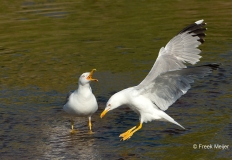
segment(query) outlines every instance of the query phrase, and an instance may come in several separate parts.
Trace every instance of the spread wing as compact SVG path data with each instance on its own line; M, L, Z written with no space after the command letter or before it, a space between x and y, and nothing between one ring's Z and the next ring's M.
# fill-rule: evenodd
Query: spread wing
M204 33L206 30L205 26L206 24L203 20L199 20L180 31L175 37L170 40L166 46L161 48L157 59L148 75L145 78L137 87L138 88L142 88L145 86L150 84L155 78L161 74L169 71L181 69L186 67L185 63L187 62L191 64L195 64L201 58L200 53L201 52L197 47L204 42L205 33Z
M138 89L139 93L150 99L154 104L162 110L167 110L170 105L171 105L191 88L190 83L193 83L195 78L199 77L203 77L207 75L212 72L213 69L216 69L220 66L217 64L210 64L208 65L200 66L192 68L187 68L180 70L171 71L161 74L154 80L148 85L145 87Z

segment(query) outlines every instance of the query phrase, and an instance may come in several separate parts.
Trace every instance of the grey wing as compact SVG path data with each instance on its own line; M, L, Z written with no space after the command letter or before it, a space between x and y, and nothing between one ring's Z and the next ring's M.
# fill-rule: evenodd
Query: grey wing
M203 77L208 74L212 72L213 69L216 69L220 66L216 64L209 64L211 65L207 65L191 68L181 69L183 70L170 71L160 75L151 83L147 86L143 88L138 89L140 93L141 94L149 98L158 107L162 110L167 110L169 107L171 105L191 88L190 83L193 83L195 78L199 77Z
M200 53L201 52L197 47L204 42L205 33L204 35L204 33L206 29L204 26L207 24L202 20L200 20L188 26L178 33L175 37L170 40L166 46L161 48L158 55L157 59L152 68L148 74L145 78L137 87L143 88L142 87L147 85L152 81L159 75L168 71L176 70L181 69L186 67L185 63L187 62L191 64L195 64L201 58Z
M64 105L65 104L69 101L69 99L70 95L74 92L70 91L67 95L65 101Z

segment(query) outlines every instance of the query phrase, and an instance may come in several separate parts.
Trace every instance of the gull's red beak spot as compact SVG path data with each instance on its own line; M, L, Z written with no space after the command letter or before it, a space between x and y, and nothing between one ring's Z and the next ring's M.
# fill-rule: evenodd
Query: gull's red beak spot
M101 113L100 118L103 118L105 115L109 110L106 110L106 109Z

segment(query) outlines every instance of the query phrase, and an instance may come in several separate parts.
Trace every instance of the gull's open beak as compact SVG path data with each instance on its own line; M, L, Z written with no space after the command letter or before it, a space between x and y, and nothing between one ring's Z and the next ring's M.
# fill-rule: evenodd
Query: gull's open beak
M97 79L93 79L92 76L94 72L95 70L96 72L96 69L92 69L92 70L87 78L87 79L91 81L95 81L98 82L98 80Z
M103 118L105 115L109 110L106 110L106 109L101 113L100 118Z

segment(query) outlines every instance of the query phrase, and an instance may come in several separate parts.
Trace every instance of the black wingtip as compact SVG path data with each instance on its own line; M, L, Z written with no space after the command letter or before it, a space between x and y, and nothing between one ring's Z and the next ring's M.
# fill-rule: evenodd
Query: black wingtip
M202 43L202 44L206 41L203 39L199 39L198 41Z
M202 65L205 66L209 67L213 70L216 70L222 65L219 63L220 64L216 63L211 63L213 64Z
M198 41L202 43L204 43L205 40L204 39L205 35L206 37L205 30L206 32L207 28L205 28L206 23L204 23L203 19L202 21L200 20L201 22L198 21L194 23L189 25L182 30L177 34L180 34L185 33L192 34L192 36L197 36L199 37Z

